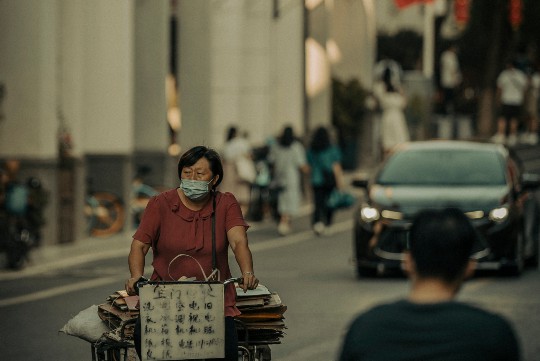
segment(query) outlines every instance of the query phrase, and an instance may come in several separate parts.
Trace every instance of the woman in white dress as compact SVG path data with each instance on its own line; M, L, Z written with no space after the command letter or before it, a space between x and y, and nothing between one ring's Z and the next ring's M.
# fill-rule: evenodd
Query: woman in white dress
M410 140L409 132L404 112L406 104L406 98L402 92L394 86L391 80L390 71L384 71L383 78L376 95L382 112L381 123L381 145L385 156L397 145Z

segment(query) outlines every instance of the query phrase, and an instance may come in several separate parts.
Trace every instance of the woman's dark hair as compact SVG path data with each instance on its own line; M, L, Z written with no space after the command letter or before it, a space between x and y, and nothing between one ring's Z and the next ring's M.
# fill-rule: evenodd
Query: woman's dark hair
M330 147L331 145L329 133L327 129L325 127L321 126L316 129L313 135L310 147L313 151L318 152L322 151Z
M396 90L392 82L392 72L390 68L388 67L386 67L383 74L383 80L385 84L387 92L395 92Z
M281 136L279 139L279 144L285 147L289 147L293 142L295 139L293 129L291 126L286 126L288 127L285 127Z
M233 126L232 126L228 129L226 141L229 141L235 138L237 134L237 128Z
M422 277L442 279L450 284L463 275L475 244L479 241L477 232L465 214L457 208L449 208L441 210L423 210L414 219L409 236L409 248L415 263L418 275Z
M179 160L178 165L178 176L181 180L182 169L193 165L199 160L203 157L207 159L210 165L210 168L214 176L218 175L219 177L217 181L213 187L215 189L221 182L223 178L223 168L221 159L218 153L214 150L205 146L195 146L184 153Z

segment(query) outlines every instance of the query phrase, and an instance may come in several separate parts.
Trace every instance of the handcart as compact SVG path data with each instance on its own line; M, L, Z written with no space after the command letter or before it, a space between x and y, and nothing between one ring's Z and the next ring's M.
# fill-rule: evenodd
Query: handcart
M237 288L237 307L243 313L236 317L236 321L239 341L239 360L246 361L264 361L271 360L271 352L270 345L281 343L281 339L284 335L285 324L283 315L287 308L282 302L278 294L269 290L264 285L260 285L254 290L249 290L245 293Z
M245 293L237 286L237 305L244 313L235 319L238 336L238 359L242 361L271 361L271 352L270 345L280 343L284 328L283 317L286 308L282 303L277 293L271 293L265 286L261 285L255 289ZM173 294L178 297L182 288L190 286L203 292L202 298L197 299L193 295L184 299L181 303L185 305L188 301L191 308L190 313L202 304L206 306L204 295L208 301L212 286L219 285L223 286L233 282L242 282L242 278L231 278L222 283L216 282L151 282L146 284L161 288L160 290L152 289L153 298L158 294ZM205 341L199 340L200 345L211 346L216 339L210 338ZM141 310L153 306L145 303L144 291L141 297ZM218 319L223 320L223 315L219 314L214 321L209 323L204 327L209 329L214 327L213 322ZM166 355L166 351L160 349L161 355ZM170 303L166 302L166 308L170 307ZM176 290L171 286L176 284ZM206 313L206 308L200 316ZM143 340L143 345L149 342ZM220 305L220 312L224 308ZM143 328L149 325L142 325ZM209 317L207 313L205 318ZM166 293L172 291L174 293Z
M134 349L134 345L133 340L125 335L126 327L134 327L137 319L132 319L124 324L120 329L118 334L119 338L118 340L113 340L103 335L98 341L91 343L91 349L92 361L131 361L137 358Z
M135 324L140 313L138 308L129 310L126 304L126 300L133 302L132 298L136 298L142 304L139 296L129 296L122 290L114 293L107 298L107 302L80 312L87 314L80 321L87 327L95 329L92 337L82 337L78 334L63 331L68 334L82 338L89 342L91 346L91 361L138 361L134 346L133 335ZM253 296L257 291L249 291L245 294L241 289L237 288L237 305L243 314L235 318L238 335L238 361L271 361L271 345L281 343L280 339L283 335L284 324L282 315L286 307L282 305L278 295L269 291ZM210 283L210 285L224 285L231 282L241 282L241 279L230 279L223 283L217 282ZM148 283L149 286L155 287L156 283ZM69 323L80 317L76 315ZM174 282L178 284L186 284L187 282ZM209 284L206 282L199 282L199 284ZM265 289L264 285L257 288ZM160 282L161 285L168 282Z
M250 340L249 336L249 332L245 323L239 320L236 320L236 325L239 332L245 331L245 335L243 339L239 339L238 344L238 361L271 361L271 350L269 346L270 342Z
M141 352L143 359L177 360L190 359L224 358L225 354L225 323L224 310L225 286L236 279L231 279L224 282L214 281L150 281L138 283L140 303L141 337Z

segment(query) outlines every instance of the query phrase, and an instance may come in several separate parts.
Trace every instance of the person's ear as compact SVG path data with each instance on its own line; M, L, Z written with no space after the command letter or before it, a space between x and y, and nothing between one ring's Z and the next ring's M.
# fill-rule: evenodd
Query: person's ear
M219 175L215 175L213 180L212 183L212 188L215 188L215 184L216 185L218 180L220 177Z
M476 268L477 262L476 260L472 259L470 259L467 264L466 266L464 275L464 279L468 279L472 277L474 274Z
M404 253L404 257L402 261L402 268L405 273L410 277L414 274L415 266L414 261L412 258L410 251L405 251Z

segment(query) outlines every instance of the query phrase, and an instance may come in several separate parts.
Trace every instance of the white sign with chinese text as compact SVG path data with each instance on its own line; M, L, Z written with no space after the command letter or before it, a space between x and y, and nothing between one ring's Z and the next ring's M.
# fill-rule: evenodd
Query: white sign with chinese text
M147 284L140 287L141 347L143 360L175 360L217 358L223 358L225 345L224 306L224 285L219 283L191 283L171 283Z

